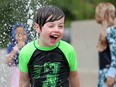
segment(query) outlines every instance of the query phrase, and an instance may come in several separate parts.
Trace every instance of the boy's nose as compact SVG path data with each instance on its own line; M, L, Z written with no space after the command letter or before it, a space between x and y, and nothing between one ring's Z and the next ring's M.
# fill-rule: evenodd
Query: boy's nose
M55 32L59 32L59 31L58 27L55 27L54 30Z

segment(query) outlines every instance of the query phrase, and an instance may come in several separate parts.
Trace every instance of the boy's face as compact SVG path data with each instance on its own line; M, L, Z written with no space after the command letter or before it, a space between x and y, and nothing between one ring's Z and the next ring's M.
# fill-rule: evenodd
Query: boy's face
M22 28L24 27L17 27L15 31L15 38L17 42L22 41L26 42L27 38L27 36L26 31Z
M40 35L39 42L40 46L53 46L63 37L64 31L64 18L60 18L62 19L53 22L49 22L45 23L41 30L40 31Z

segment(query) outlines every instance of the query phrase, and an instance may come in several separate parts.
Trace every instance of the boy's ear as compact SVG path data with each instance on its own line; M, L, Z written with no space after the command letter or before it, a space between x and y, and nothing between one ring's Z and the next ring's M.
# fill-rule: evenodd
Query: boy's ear
M39 32L40 34L41 29L40 31L40 26L36 23L35 23L34 28L38 34Z

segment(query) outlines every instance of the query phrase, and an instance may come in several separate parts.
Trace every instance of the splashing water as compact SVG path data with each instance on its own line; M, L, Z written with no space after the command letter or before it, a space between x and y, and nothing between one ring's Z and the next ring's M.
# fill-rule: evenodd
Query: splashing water
M4 58L6 54L6 50L4 49L0 49L0 57L1 55L0 60L0 86L3 87L1 86L8 87L9 87L10 84L11 73L9 72L11 72L11 68L10 68L6 65L4 63ZM9 85L5 85L8 84L9 84Z
M8 0L10 1L6 0L2 0L2 2L0 2L0 9L1 7L0 11L1 15L0 13L0 29L1 27L0 32L0 47L7 47L8 42L12 41L11 40L11 29L13 25L17 22L22 22L26 23L31 33L31 38L32 40L35 36L35 33L33 29L34 19L35 14L37 10L41 5L42 7L41 3L42 4L46 2L44 0L40 1L42 0ZM8 38L10 39L7 39Z
M2 0L2 5L0 2L0 9L1 7L0 12L1 13L0 20L0 24L1 22L0 26L1 30L0 28L0 87L11 87L9 86L10 84L12 72L11 74L11 68L4 63L4 59L6 54L6 48L8 45L8 44L11 40L11 29L13 25L17 22L23 22L27 24L29 31L30 29L31 39L35 39L35 35L36 36L34 29L33 31L34 18L36 11L41 5L42 4L38 3L42 1L40 0ZM41 2L43 3L44 3L46 2Z

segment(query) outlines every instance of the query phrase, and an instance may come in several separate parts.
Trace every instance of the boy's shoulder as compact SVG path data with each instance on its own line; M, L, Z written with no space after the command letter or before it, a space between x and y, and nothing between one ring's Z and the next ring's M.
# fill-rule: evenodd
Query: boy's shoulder
M74 54L75 56L75 52L76 52L73 46L69 43L65 41L61 40L60 39L59 48L65 55L69 56L70 53L71 55Z
M73 48L73 46L69 43L65 41L61 40L60 41L60 46L64 47L65 48Z
M27 47L33 45L33 44L35 40L33 41L32 41L26 44L24 47Z
M30 50L33 48L34 48L34 41L36 40L32 41L26 44L21 50L29 51Z

